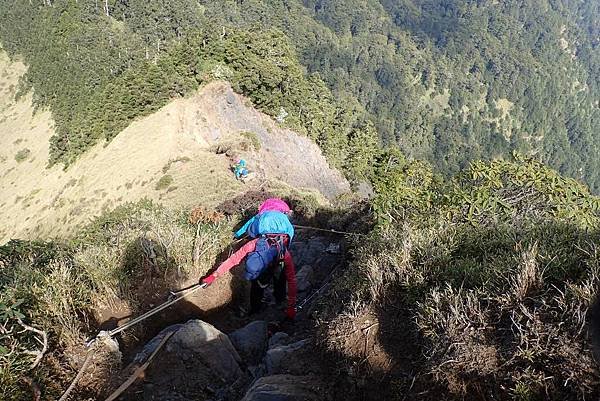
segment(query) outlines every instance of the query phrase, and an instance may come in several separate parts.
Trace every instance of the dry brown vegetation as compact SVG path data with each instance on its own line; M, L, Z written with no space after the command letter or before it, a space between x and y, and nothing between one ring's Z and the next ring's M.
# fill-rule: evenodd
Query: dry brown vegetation
M408 227L377 236L358 245L357 257L352 267L340 281L331 302L347 304L322 333L324 343L350 374L357 369L361 374L379 382L387 382L391 399L447 399L573 400L594 398L600 396L600 374L593 354L589 325L589 311L600 283L599 234L579 230L565 223L522 230L505 227L478 229L471 227L422 230ZM365 333L365 316L371 316L371 324L377 324L377 334Z
M390 178L382 176L381 187L375 203L382 222L368 238L358 239L354 246L354 259L322 307L320 338L342 373L351 378L342 382L354 389L349 399L428 400L446 399L467 400L579 400L600 398L600 373L594 356L591 308L600 285L600 259L597 198L590 195L580 184L568 181L532 162L517 164L494 162L474 166L452 187L443 183L436 187L435 179L414 182L397 175ZM525 199L534 193L536 200L517 213L515 207L500 198L510 192L511 199ZM412 165L402 171L410 178L413 170L423 167Z

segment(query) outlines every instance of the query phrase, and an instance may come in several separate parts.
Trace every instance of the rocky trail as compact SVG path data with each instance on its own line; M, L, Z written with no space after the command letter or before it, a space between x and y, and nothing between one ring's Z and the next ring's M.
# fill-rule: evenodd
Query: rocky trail
M291 247L297 271L298 297L298 314L295 322L283 321L283 307L275 304L269 289L265 293L265 307L259 314L245 316L243 295L236 300L240 286L234 285L235 277L229 284L231 291L224 291L217 283L196 293L188 302L206 303L207 298L230 298L225 306L219 308L218 313L198 316L183 315L180 323L163 325L159 333L142 346L113 352L122 356L121 366L125 369L108 373L111 392L137 372L139 377L117 400L223 400L268 401L322 400L331 399L326 380L328 368L316 348L312 310L320 295L327 290L332 277L344 261L343 237L300 232ZM180 312L175 308L164 313L168 316ZM139 368L152 358L144 372ZM238 267L231 272L236 276L242 268ZM157 330L160 323L156 321L152 329Z

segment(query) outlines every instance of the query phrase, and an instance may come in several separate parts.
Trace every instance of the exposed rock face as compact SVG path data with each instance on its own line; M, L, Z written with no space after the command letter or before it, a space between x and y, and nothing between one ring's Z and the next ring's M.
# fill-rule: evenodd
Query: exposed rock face
M230 85L224 82L215 82L208 85L201 91L202 95L192 98L180 112L181 132L192 135L198 143L209 145L214 144L233 133L249 132L257 136L261 144L256 157L251 162L250 168L257 172L259 176L274 177L296 188L309 188L317 190L330 199L350 190L350 186L339 171L331 169L319 148L313 141L290 130L283 128L270 118L248 106L248 101L242 96L234 93ZM196 118L199 110L204 118Z
M255 382L253 386L249 389L242 401L314 401L327 399L323 385L315 377L309 376L274 375L261 378Z
M200 320L190 320L179 328L166 345L146 372L144 391L144 400L190 400L205 399L212 394L221 399L234 399L233 395L244 380L244 376L240 365L241 359L228 337L213 326Z

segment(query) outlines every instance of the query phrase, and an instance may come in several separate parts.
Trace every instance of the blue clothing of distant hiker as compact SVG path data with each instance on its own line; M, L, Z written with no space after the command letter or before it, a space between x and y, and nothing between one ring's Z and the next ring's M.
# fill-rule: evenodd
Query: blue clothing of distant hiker
M239 159L233 167L234 173L237 179L245 178L248 174L248 170L246 166L246 161L243 159Z
M287 215L278 211L266 211L251 217L235 234L235 238L241 238L245 233L252 238L256 238L266 234L284 234L288 235L290 243L294 235L294 229Z

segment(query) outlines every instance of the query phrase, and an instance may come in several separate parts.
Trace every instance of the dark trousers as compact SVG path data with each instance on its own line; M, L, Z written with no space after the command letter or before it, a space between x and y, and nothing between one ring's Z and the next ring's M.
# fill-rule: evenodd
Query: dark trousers
M250 298L250 313L258 313L262 308L262 302L264 295L264 290L269 284L273 283L273 292L276 302L280 303L286 299L286 278L284 272L282 271L278 274L274 274L270 271L262 274L256 279L251 281Z

